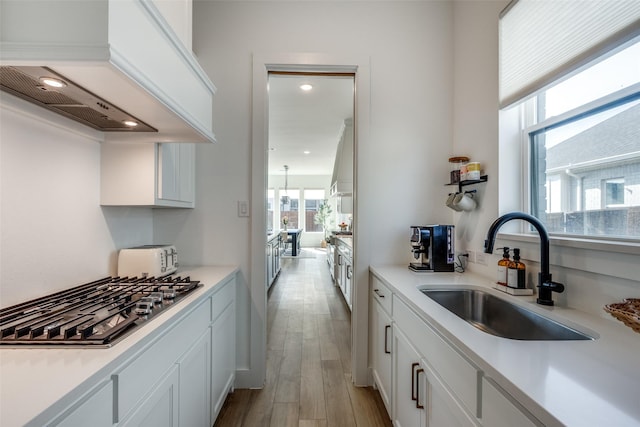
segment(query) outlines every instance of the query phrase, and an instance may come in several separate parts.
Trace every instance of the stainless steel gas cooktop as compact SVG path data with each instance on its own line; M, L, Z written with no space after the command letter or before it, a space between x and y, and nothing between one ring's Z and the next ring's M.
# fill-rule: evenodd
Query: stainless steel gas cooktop
M189 277L167 276L158 278L106 278L9 307L0 310L0 345L23 346L80 346L109 347L142 324L152 320L160 313L171 308L174 304L201 285L198 281L192 281Z

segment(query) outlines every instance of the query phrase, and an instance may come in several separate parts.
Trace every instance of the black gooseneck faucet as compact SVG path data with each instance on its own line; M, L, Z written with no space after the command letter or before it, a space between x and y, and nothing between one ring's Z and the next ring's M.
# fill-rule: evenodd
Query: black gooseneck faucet
M511 220L518 219L528 222L534 226L538 232L540 237L540 260L541 270L538 276L538 292L537 303L543 305L551 306L555 304L552 298L552 290L560 293L564 291L564 284L553 282L549 269L549 236L547 231L543 224L536 218L528 214L521 212L512 212L501 216L493 222L488 231L485 243L485 253L493 253L496 236L499 228L505 223Z

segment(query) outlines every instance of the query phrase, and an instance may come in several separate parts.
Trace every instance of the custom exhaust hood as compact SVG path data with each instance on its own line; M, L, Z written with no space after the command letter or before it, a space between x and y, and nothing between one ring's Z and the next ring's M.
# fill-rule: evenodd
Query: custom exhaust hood
M1 0L0 5L0 25L3 29L0 41L0 85L3 93L9 93L102 132L105 141L160 142L214 142L212 104L216 89L190 50L184 45L152 0ZM48 86L44 80L49 77L57 87Z
M123 111L114 105L83 88L75 84L69 79L54 72L50 69L45 67L22 67L0 66L0 89L59 114L100 131L107 132L157 132L157 130L134 116Z

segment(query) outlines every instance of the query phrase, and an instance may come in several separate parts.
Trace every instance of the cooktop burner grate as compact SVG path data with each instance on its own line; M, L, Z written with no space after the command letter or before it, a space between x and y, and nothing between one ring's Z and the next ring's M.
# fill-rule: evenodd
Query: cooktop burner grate
M0 310L0 345L27 345L46 346L58 345L67 346L71 345L108 347L124 337L136 327L152 319L201 285L198 281L192 281L190 277L166 276L158 278L105 278Z

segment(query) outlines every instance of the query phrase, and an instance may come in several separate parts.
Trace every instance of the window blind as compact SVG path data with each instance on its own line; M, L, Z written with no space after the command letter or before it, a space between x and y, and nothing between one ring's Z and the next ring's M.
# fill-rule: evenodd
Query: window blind
M522 100L555 81L640 34L640 0L513 0L501 14L499 26L499 75L500 107L504 108Z

